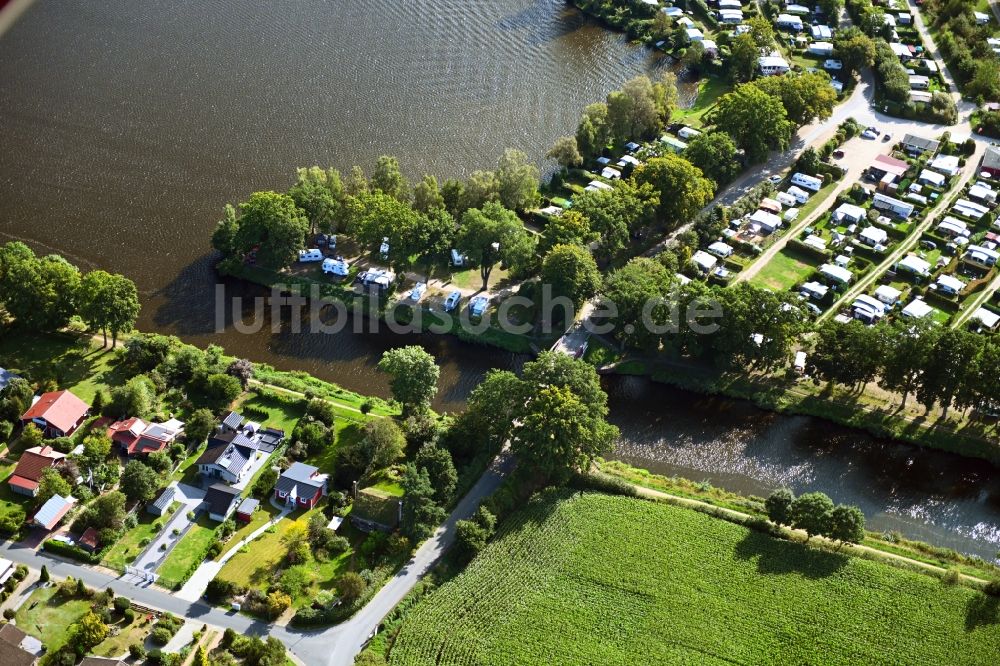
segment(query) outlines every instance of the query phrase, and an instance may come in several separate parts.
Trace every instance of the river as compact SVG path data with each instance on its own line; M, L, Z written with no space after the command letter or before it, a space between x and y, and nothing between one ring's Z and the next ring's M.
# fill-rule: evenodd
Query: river
M169 0L120 3L107 0L38 0L0 41L0 239L24 239L39 251L59 252L84 268L100 267L125 273L138 283L144 304L140 328L173 333L195 344L221 343L229 352L289 369L304 370L362 392L387 395L387 383L374 367L383 350L414 340L389 333L297 335L286 325L252 335L216 331L213 260L207 241L224 203L241 201L253 190L287 188L298 165L372 166L380 154L396 154L409 175L461 176L492 165L506 147L519 147L540 164L553 139L572 130L582 108L637 73L658 73L669 61L602 28L558 0L405 0L278 0L268 3L228 0ZM860 504L873 525L992 558L1000 544L1000 493L996 468L832 428L813 420L770 415L738 402L708 399L626 378L607 380L614 420L624 431L619 455L630 462L748 492L763 493L779 485L828 491L837 501ZM517 369L525 358L426 335L418 339L443 365L438 410L459 410L470 390L491 367ZM249 286L228 283L227 295L258 293Z

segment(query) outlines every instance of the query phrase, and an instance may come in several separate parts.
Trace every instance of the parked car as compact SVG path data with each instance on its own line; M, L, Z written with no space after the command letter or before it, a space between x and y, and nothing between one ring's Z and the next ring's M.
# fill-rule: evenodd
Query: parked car
M883 142L887 142L892 138L892 134L888 132L884 134L882 138Z
M843 158L845 153L842 149L837 149L832 154L835 159L839 159Z
M865 130L862 134L862 138L873 140L878 137L878 133L869 128Z
M419 302L426 291L427 285L423 282L417 282L411 290L409 294L409 299L415 302Z
M926 249L933 250L937 249L937 244L933 241L925 239L920 241L920 245Z
M455 290L448 294L448 295L443 303L443 307L446 312L453 311L457 307L461 297L460 291Z
M485 312L490 302L490 297L483 295L478 295L471 299L469 306L470 314L475 317L481 317Z
M775 184L779 183L782 179L782 175L771 175L773 176L769 176L768 181Z
M456 267L460 267L464 265L465 261L465 257L456 249L451 249L450 256L451 264Z

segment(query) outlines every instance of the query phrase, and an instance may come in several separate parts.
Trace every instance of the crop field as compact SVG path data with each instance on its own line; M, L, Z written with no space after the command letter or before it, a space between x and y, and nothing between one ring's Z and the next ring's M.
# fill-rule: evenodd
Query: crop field
M964 587L949 587L934 578L835 553L813 550L690 510L628 498L595 494L549 493L504 523L501 533L465 571L419 602L406 616L388 658L393 666L428 664L731 664L802 663L849 664L1000 664L1000 609L996 600Z

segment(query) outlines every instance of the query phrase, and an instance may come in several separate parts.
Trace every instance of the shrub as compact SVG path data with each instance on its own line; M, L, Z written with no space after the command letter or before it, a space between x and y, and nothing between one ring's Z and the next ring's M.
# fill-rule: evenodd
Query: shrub
M995 579L986 584L984 588L984 592L988 595L996 597L1000 597L1000 579Z
M10 620L14 618L16 611L12 608L7 608L3 611L3 615L6 619Z
M146 651L143 645L139 643L134 643L129 646L129 653L132 658L138 661L144 659L146 656Z
M124 611L130 608L131 604L130 600L125 597L116 597L113 602L113 606L116 611L120 613L124 613Z
M209 547L204 559L213 559L222 553L223 545L220 541L213 541Z
M150 638L155 644L163 646L169 642L173 635L173 633L168 628L161 626L157 626L150 632Z
M135 621L136 617L135 612L131 608L127 608L123 613L123 618L127 624L131 624Z

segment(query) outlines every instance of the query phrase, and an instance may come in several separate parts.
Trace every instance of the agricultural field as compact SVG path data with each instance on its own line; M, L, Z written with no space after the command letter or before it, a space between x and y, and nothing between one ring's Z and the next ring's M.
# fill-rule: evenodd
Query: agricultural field
M1000 610L996 600L964 587L948 587L935 578L836 553L814 550L686 509L628 498L592 493L549 492L507 521L496 540L461 574L422 600L406 616L388 658L394 666L425 664L588 664L687 663L1000 664Z

